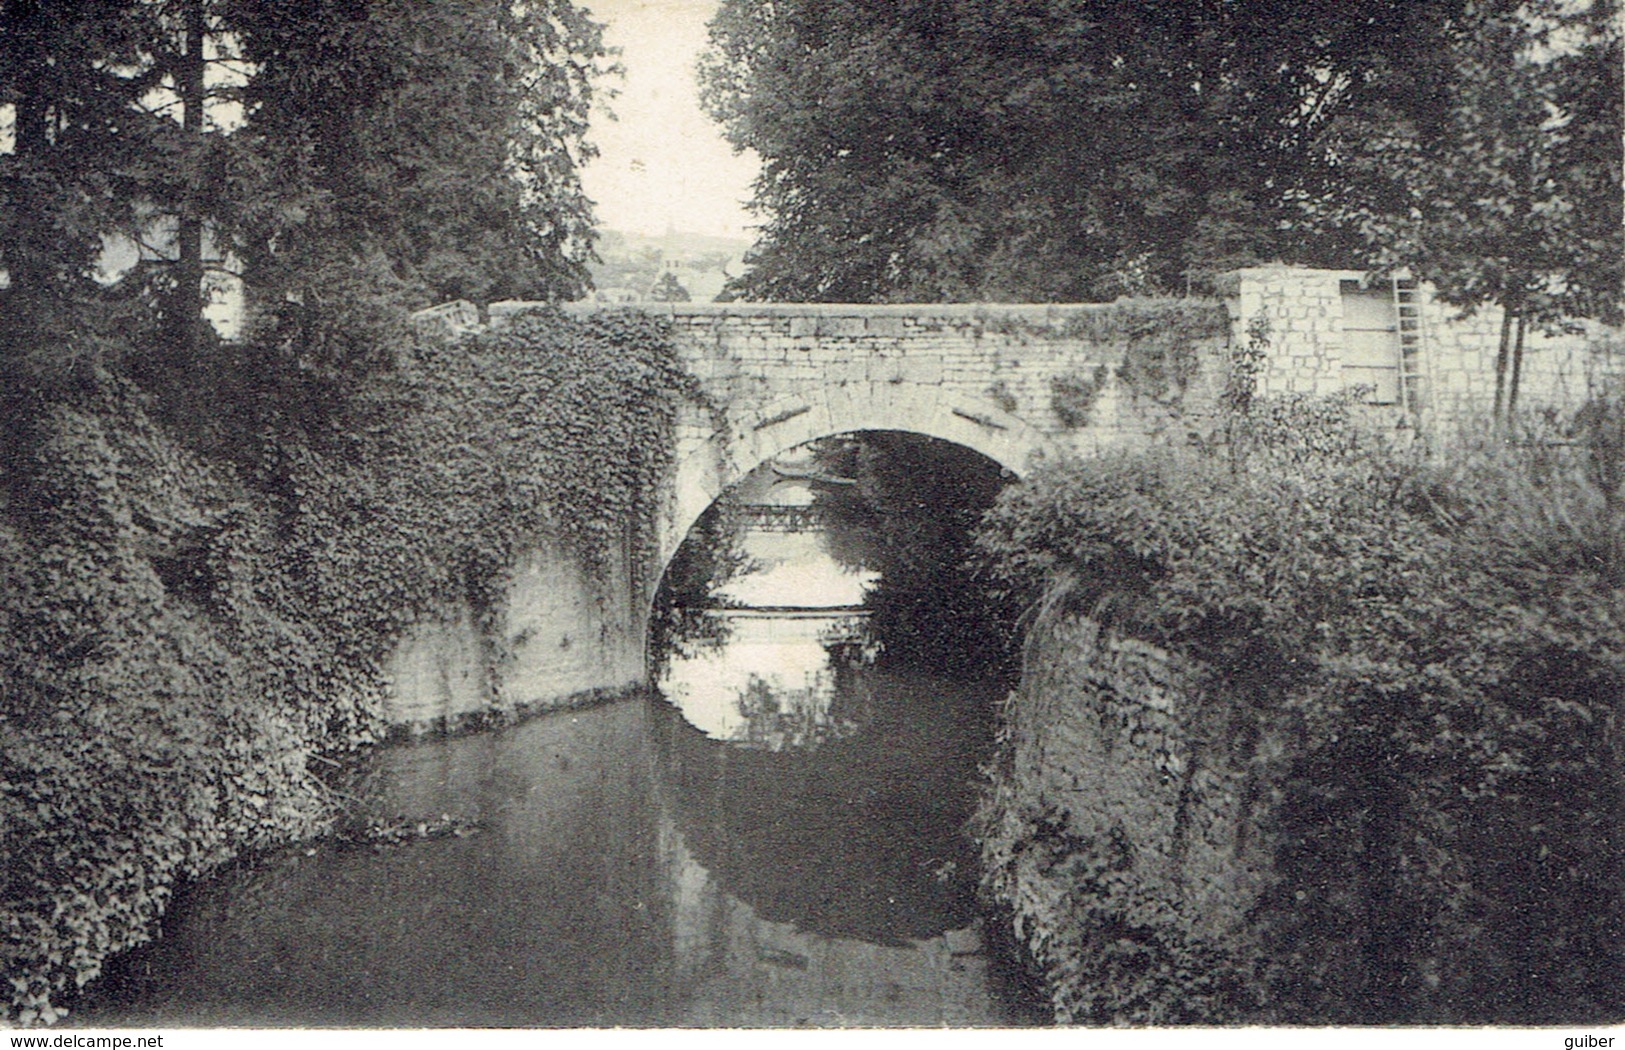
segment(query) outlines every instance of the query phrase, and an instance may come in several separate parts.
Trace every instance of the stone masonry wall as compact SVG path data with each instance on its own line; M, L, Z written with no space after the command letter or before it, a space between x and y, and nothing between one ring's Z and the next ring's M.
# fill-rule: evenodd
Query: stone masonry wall
M482 718L563 705L591 695L627 690L641 684L644 675L642 601L632 593L626 558L617 559L605 583L597 585L576 559L549 543L540 543L520 557L511 569L505 600L487 634L466 602L412 628L386 662L384 672L391 686L388 714L389 723L416 731L453 727Z
M685 361L713 400L735 411L744 406L765 405L803 387L928 386L967 400L985 402L1085 451L1145 444L1163 437L1176 421L1210 413L1219 387L1209 366L1177 396L1159 401L1132 389L1118 374L1128 339L1094 341L1083 334L1087 315L1113 311L1110 305L917 304L897 305L786 304L648 304L644 309L670 314ZM1092 377L1102 367L1105 371L1087 426L1068 426L1055 409L1053 381L1066 376ZM1220 337L1201 348L1210 366L1224 341ZM906 428L911 420L897 419L893 424Z
M1272 346L1261 386L1263 393L1332 394L1344 388L1343 366L1345 302L1341 293L1341 282L1365 280L1363 271L1313 270L1289 267L1259 267L1235 271L1229 303L1233 341L1246 341L1248 324L1261 315L1270 321ZM1426 283L1420 289L1423 341L1421 399L1426 424L1444 431L1489 417L1493 406L1496 357L1502 319L1500 308L1489 308L1469 317L1435 299ZM1528 407L1576 408L1607 374L1625 374L1625 354L1617 334L1593 325L1580 332L1549 336L1533 328L1527 331L1519 403Z
M703 391L701 401L682 406L671 490L656 495L662 516L661 565L709 502L765 459L813 438L855 429L902 429L959 442L1019 474L1035 452L1066 448L1085 454L1185 442L1212 429L1229 344L1245 342L1250 320L1267 318L1272 346L1260 384L1264 394L1328 395L1344 388L1344 281L1360 281L1361 272L1262 267L1236 271L1228 303L1230 331L1196 339L1187 371L1146 364L1144 331L1114 330L1109 317L1176 316L1178 303L1083 305L644 304L639 308L670 318L682 360ZM581 570L543 538L518 566L496 637L484 638L466 608L414 629L387 663L394 689L393 720L413 725L452 722L489 711L561 702L581 692L624 688L641 678L645 595L631 595L629 583L605 589L619 597L602 604ZM1443 429L1488 414L1500 315L1492 310L1463 321L1423 291L1426 426ZM1600 333L1550 337L1529 333L1520 403L1575 405L1605 373L1625 371L1617 338L1612 355L1599 353ZM421 321L462 330L477 323L478 312L466 303L425 311ZM490 324L495 327L535 302L491 303ZM1371 406L1367 413L1378 423L1401 420L1396 406Z
M984 824L984 861L1000 898L1015 910L1018 929L1031 932L1029 946L1046 972L1058 1020L1096 1024L1113 1017L1143 1024L1210 1022L1234 1010L1255 962L1248 917L1270 880L1270 861L1249 778L1259 747L1237 746L1214 720L1221 705L1204 703L1205 682L1192 663L1153 645L1117 633L1084 616L1042 616L1029 633L1021 681L1004 708L1005 732Z
M1183 444L1209 428L1222 382L1226 337L1222 322L1190 341L1169 382L1157 382L1156 367L1146 367L1157 318L1179 315L1196 329L1210 304L1171 301L1098 305L646 304L640 308L670 317L681 357L702 387L707 407L691 406L679 422L675 498L666 507L662 555L670 556L705 505L767 458L814 438L859 429L905 429L965 445L1019 475L1039 451L1068 448L1087 455L1164 443ZM1056 384L1089 390L1087 411L1061 404ZM493 304L492 324L522 304Z

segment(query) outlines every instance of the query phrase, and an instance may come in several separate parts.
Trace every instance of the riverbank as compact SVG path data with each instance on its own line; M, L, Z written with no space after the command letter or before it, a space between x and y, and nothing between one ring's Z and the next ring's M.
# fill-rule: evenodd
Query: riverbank
M989 890L1012 910L1017 931L1044 968L1058 1020L1099 1024L1234 1023L1618 1023L1625 1011L1617 976L1625 962L1620 705L1625 689L1618 492L1619 405L1597 405L1550 444L1494 445L1425 457L1392 450L1339 421L1335 406L1264 407L1276 416L1219 455L1184 454L1049 464L1000 501L979 541L993 570L1032 604L1023 682L1012 696L980 819Z
M986 688L864 669L847 686L877 697L885 715L826 745L775 750L709 737L660 695L645 694L587 709L551 712L478 735L400 741L369 753L357 804L383 826L409 829L394 839L339 837L274 851L191 884L164 922L164 937L118 960L68 1023L98 1027L338 1026L633 1027L1005 1026L1043 1022L1024 997L975 903L975 850L963 830L987 733L945 728L933 715L946 707L987 712Z
M323 412L300 385L254 387L252 362L224 359L201 371L186 403L212 405L207 417L181 415L127 377L104 370L8 416L0 494L0 682L0 814L9 841L0 906L0 958L11 981L8 1014L24 1024L54 1021L65 995L95 979L108 956L148 939L178 880L196 877L242 852L320 834L336 809L325 775L335 758L384 737L391 700L386 664L408 630L463 609L479 646L498 646L512 567L539 542L576 560L586 585L640 589L614 559L652 544L653 483L667 469L678 374L661 324L633 313L579 321L545 313L476 340L411 344ZM473 684L494 718L518 705L490 679ZM217 355L253 354L253 347L220 345ZM490 651L490 661L518 665L512 652Z

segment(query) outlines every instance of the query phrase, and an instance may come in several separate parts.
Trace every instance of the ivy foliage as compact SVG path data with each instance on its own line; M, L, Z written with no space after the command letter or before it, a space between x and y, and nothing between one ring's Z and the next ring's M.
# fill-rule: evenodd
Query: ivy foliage
M1052 378L1050 403L1063 427L1079 430L1089 424L1093 407L1111 377L1133 398L1146 398L1177 416L1188 387L1201 369L1201 346L1227 337L1230 317L1218 300L1125 297L1109 304L1069 315L1059 331L1060 337L1089 344L1096 349L1089 362L1077 362L1072 371ZM1054 338L1056 331L1010 317L987 317L983 323L988 330L1010 335ZM999 382L988 392L997 402L1009 394ZM1108 348L1116 358L1114 366L1101 363Z
M403 352L394 372L363 387L352 401L353 419L335 455L304 453L304 461L286 466L296 515L327 526L310 529L299 554L327 618L390 640L425 607L468 596L480 611L495 611L503 571L523 544L542 534L562 542L606 585L610 565L622 555L653 550L655 525L648 500L668 468L678 397L693 393L693 381L679 369L665 323L630 310L570 319L555 310L541 309L513 317L505 328L456 341L425 341Z
M1104 310L1080 313L1070 317L1065 327L1065 335L1101 345L1121 345L1124 353L1114 370L1115 377L1131 394L1168 406L1178 407L1190 382L1200 369L1198 345L1227 336L1230 319L1221 303L1213 300L1123 298ZM1091 379L1097 390L1105 379L1099 372Z
M1194 452L1052 462L1002 497L978 538L983 558L1009 591L1033 604L1040 634L1086 617L1195 661L1206 685L1180 694L1183 739L1209 772L1244 771L1241 781L1188 771L1191 796L1171 795L1170 807L1194 800L1235 813L1233 831L1262 846L1266 876L1241 922L1224 935L1188 936L1204 917L1196 890L1161 891L1138 876L1118 886L1098 876L1144 829L1125 822L1125 845L1091 833L1099 799L1032 789L1082 753L1019 709L1045 703L1111 706L1098 690L1069 686L1015 693L1006 723L1035 726L1040 745L1007 733L983 815L990 886L1012 907L1049 974L1056 1008L1107 1021L1205 1020L1315 1023L1619 1021L1625 1009L1617 976L1625 962L1625 814L1619 726L1625 683L1625 594L1608 574L1620 498L1598 489L1611 446L1584 442L1408 456L1387 448L1354 427L1347 405L1290 401L1253 404L1245 459ZM1224 880L1199 849L1183 855L1188 886ZM1119 966L1079 956L1116 944Z
M564 542L608 587L610 565L627 556L636 566L655 542L649 493L668 468L677 395L686 386L662 323L632 312L575 320L547 311L522 316L501 332L400 348L394 365L356 388L343 426L321 432L264 422L256 458L245 463L243 438L210 456L195 433L183 443L137 386L105 372L71 395L39 405L0 483L0 822L6 844L0 878L0 968L8 979L8 1012L21 1023L51 1023L111 954L147 940L177 880L199 875L238 853L321 832L335 808L319 774L341 753L376 741L385 729L381 661L409 624L464 599L489 619L499 613L506 568L524 545L544 536ZM222 416L266 421L298 419L297 405L221 406Z
M1202 370L1197 347L1206 341L1223 339L1231 325L1223 305L1208 299L1119 299L1108 308L1072 315L1064 329L1067 336L1097 344L1123 347L1123 356L1111 373L1133 397L1143 397L1177 411L1190 381ZM1071 387L1065 392L1056 386L1055 408L1066 427L1087 426L1094 395L1076 397L1090 388L1098 393L1108 372L1096 371L1088 377L1067 377Z
M7 840L0 908L0 940L9 1004L23 1023L55 1020L63 992L95 978L106 955L146 939L177 878L199 874L240 850L312 833L324 820L324 798L309 764L330 720L370 723L377 697L342 693L333 638L293 612L298 602L268 571L269 522L223 474L181 452L145 419L131 390L114 388L76 405L54 405L38 423L39 439L25 483L12 485L1 539L7 567L0 633L0 814Z
M1087 374L1075 371L1052 377L1051 382L1051 406L1062 426L1071 429L1079 429L1088 425L1094 403L1105 384L1109 374L1105 365L1099 365Z

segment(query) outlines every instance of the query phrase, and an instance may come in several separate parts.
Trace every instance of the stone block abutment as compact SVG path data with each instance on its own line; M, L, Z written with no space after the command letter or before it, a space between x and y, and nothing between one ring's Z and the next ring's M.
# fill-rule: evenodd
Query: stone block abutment
M590 694L625 689L640 683L648 618L662 573L700 516L722 494L772 458L819 438L862 431L904 431L956 443L1020 476L1039 453L1100 451L1183 441L1216 402L1229 331L1222 307L1208 303L1204 330L1190 336L1190 303L1064 306L736 304L645 304L639 309L668 319L679 364L695 381L696 397L680 405L668 483L650 496L659 527L649 563L618 569L624 583L607 594L594 594L585 568L566 555L558 537L541 536L513 572L510 593L492 627L501 637L483 638L467 610L450 610L442 622L417 625L389 661L391 720L410 725L456 724L493 710L544 709ZM491 328L540 303L497 303L488 308ZM437 309L423 320L466 329L472 311ZM1156 320L1166 310L1173 316L1174 336L1164 339Z

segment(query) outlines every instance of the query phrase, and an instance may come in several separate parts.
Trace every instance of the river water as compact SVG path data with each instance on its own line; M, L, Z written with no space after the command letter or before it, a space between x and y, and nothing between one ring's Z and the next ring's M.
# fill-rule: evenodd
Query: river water
M842 607L692 610L687 628L662 657L650 692L597 707L542 715L510 728L381 748L374 757L360 805L365 813L403 831L396 841L329 841L260 857L183 891L167 916L161 941L119 962L74 1022L98 1025L660 1026L1007 1025L1037 1023L1038 1014L998 948L976 896L976 851L964 828L974 804L977 764L989 754L997 681L948 680L891 663L861 613ZM867 582L854 573L823 597L849 603ZM776 559L769 572L795 577L795 560Z

